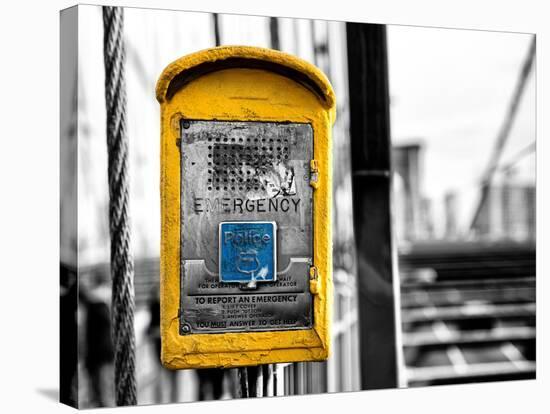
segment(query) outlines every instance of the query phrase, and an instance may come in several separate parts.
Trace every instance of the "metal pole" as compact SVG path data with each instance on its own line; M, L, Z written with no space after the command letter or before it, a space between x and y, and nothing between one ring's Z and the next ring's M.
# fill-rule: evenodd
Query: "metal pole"
M248 398L249 396L248 381L248 377L247 368L245 367L243 368L238 368L239 390L239 394L241 398Z
M347 23L347 32L350 110L352 186L358 272L358 298L361 380L361 389L389 388L398 386L398 353L402 350L397 346L398 328L396 321L398 294L398 278L394 277L393 266L395 258L392 242L390 203L391 179L390 156L391 152L390 137L387 56L386 47L386 33L384 25Z
M278 23L278 19L275 17L271 17L269 18L270 40L271 48L274 49L279 50L280 48L279 27Z
M221 44L220 26L219 21L219 16L216 12L212 14L214 30L215 46L220 46Z

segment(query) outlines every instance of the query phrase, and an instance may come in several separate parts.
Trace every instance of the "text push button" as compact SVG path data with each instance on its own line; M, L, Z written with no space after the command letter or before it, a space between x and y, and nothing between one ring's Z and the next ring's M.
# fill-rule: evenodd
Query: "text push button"
M249 222L221 222L219 228L219 254L220 282L228 282L246 283L253 282L271 282L276 280L276 222L271 222L253 221Z

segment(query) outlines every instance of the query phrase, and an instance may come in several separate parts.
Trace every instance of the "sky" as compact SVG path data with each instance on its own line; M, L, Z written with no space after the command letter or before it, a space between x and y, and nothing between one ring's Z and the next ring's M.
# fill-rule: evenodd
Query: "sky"
M532 36L527 34L401 26L388 26L388 56L390 88L392 141L395 145L418 142L423 144L422 191L433 203L436 231L443 229L443 201L445 193L452 191L457 192L459 208L459 224L468 225L479 196L479 182L490 156L513 94ZM504 163L535 140L535 78L532 73L526 86L517 117L501 160ZM535 155L531 154L518 163L518 180L534 182L535 174Z
M436 227L442 228L442 202L445 192L452 190L458 193L462 221L467 223L478 196L477 184L489 157L512 94L530 39L530 35L403 26L388 26L388 45L392 139L394 144L421 141L425 146L422 192L432 200ZM208 13L191 13L131 8L125 10L125 36L127 51L128 134L131 138L130 152L132 221L136 236L134 240L136 255L158 256L160 216L158 197L159 175L159 108L154 95L155 82L163 68L178 57L214 45L213 19ZM79 234L87 236L79 242L79 247L89 255L81 255L82 260L92 262L107 260L108 250L104 240L108 237L106 176L104 74L101 7L85 6L79 15L79 106L78 117L79 139L79 214L89 219L79 222ZM331 56L331 80L341 102L333 139L337 143L347 139L347 63L344 24L331 21L328 28ZM268 19L254 16L221 15L222 43L269 47ZM535 93L533 77L528 85L504 158L510 157L534 140ZM311 24L309 20L280 19L282 50L312 61ZM534 180L534 156L531 163L523 162L522 178ZM337 202L350 204L349 198L338 196Z

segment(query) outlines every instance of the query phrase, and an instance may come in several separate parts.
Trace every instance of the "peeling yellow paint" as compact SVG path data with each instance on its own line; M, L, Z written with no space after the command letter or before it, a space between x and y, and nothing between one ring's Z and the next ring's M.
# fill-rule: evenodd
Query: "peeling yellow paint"
M210 49L185 56L170 64L162 73L156 86L156 95L161 107L161 328L162 343L161 362L170 369L247 366L270 363L325 360L329 356L332 303L331 182L332 175L331 130L335 117L335 97L331 86L323 73L310 63L287 54L269 49L239 46L229 46ZM314 156L318 173L318 184L314 189L314 227L313 264L317 270L317 280L310 281L310 289L314 298L314 329L264 332L180 335L177 323L180 299L180 160L176 140L180 137L179 120L185 117L189 119L240 121L300 122L310 124L314 132Z

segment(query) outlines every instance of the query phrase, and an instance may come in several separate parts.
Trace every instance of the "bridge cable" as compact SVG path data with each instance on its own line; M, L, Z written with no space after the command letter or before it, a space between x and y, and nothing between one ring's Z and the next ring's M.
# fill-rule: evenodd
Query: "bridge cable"
M112 290L112 336L115 348L115 392L117 405L137 405L135 370L134 298L134 288L133 284L134 268L130 234L129 197L128 154L128 141L126 128L125 52L123 38L123 9L119 7L111 7L103 6L105 82L105 93L107 120L108 172L109 196L109 214Z

